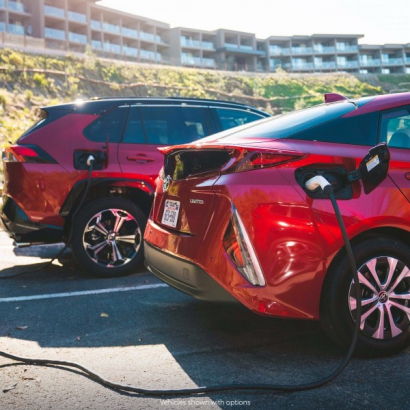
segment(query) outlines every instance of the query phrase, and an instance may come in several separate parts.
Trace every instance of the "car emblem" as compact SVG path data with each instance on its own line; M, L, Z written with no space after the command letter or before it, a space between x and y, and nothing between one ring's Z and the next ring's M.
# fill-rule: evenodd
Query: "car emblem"
M167 192L169 188L172 181L172 178L169 176L167 176L163 182L163 192Z

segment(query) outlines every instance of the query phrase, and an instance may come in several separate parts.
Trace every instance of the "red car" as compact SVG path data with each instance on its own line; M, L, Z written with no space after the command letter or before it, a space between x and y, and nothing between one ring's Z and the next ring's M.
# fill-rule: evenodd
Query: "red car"
M333 186L354 251L362 290L361 332L357 348L360 353L370 355L388 355L406 348L410 341L410 92L349 100L337 95L328 95L325 104L267 119L188 144L164 149L165 163L157 182L156 196L145 233L146 263L151 272L170 285L199 299L215 301L237 300L257 314L277 317L320 320L325 330L334 341L348 347L353 330L357 301L342 236L331 204L320 188L310 196L306 191L304 183L314 175L323 175ZM358 165L371 146L386 141L390 151L391 159L388 177L375 189L369 189L353 176Z
M110 98L41 108L39 122L19 138L18 143L7 148L3 154L5 181L3 192L3 204L0 210L0 220L4 228L19 246L65 241L69 244L77 261L90 273L101 276L112 276L132 273L143 260L143 233L154 195L156 178L163 162L163 157L157 147L190 142L220 131L268 117L268 114L243 104L212 100L181 98ZM77 211L86 186L88 171L87 159L91 155L96 159L92 175L92 183L83 207Z

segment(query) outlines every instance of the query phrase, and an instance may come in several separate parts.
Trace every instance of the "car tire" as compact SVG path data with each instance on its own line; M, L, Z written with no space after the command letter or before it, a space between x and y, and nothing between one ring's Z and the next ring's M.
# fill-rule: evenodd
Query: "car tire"
M410 249L408 245L392 237L382 236L369 236L352 246L358 270L361 287L362 302L361 330L359 334L356 350L356 354L369 357L387 356L401 351L410 345ZM334 342L346 348L350 345L355 323L356 306L355 287L347 255L345 251L333 264L325 279L322 292L320 311L320 321L325 331Z
M143 243L143 236L147 220L145 215L136 204L124 198L118 197L110 197L93 201L80 210L72 225L73 232L70 246L75 259L85 271L99 277L111 277L127 275L133 273L138 266L142 264L144 258Z

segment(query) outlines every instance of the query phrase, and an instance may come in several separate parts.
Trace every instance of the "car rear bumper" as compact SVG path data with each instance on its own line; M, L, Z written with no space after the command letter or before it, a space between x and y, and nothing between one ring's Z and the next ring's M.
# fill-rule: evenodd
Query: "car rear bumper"
M145 252L145 265L153 274L163 281L176 289L196 298L202 300L217 302L237 302L235 298L232 296L223 288L200 267L183 259L168 254L156 248L145 242L144 246Z
M0 225L3 230L7 232L9 236L19 244L23 243L27 245L33 244L52 243L62 242L63 228L58 226L37 224L31 221L25 213L13 199L7 196L3 198L3 203L0 210Z

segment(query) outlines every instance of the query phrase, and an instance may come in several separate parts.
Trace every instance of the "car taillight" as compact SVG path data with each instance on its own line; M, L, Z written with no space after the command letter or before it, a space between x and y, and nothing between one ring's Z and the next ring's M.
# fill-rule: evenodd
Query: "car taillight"
M27 146L19 145L15 145L6 148L4 152L3 159L4 162L9 162L32 163L53 164L57 163L52 157L39 147L32 145L25 145Z
M258 259L242 221L235 207L232 205L232 217L224 236L224 247L229 257L236 266L237 270L244 276L247 281L256 286L264 286L266 282L260 265Z
M238 148L236 147L228 148L231 158L224 166L221 171L225 174L242 172L273 167L306 158L307 154L274 150L254 148Z

